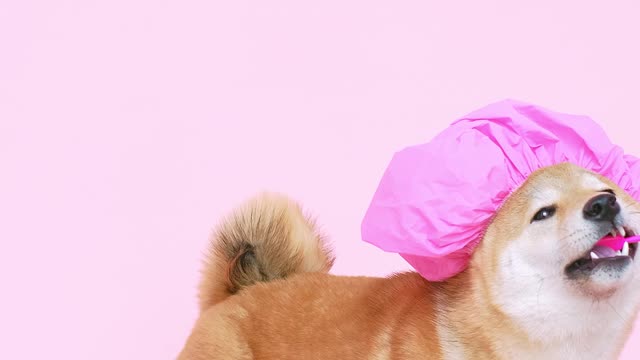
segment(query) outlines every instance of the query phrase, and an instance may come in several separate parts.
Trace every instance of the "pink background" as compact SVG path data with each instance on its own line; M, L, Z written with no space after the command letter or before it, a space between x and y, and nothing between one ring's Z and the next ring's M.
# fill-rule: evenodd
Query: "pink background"
M510 96L562 111L589 114L604 124L613 140L639 155L638 124L640 6L637 1L538 1L525 5L510 1L458 2L428 1L188 1L112 0L18 1L4 0L0 2L0 308L0 359L171 359L178 353L197 315L195 293L201 256L209 233L218 218L247 197L262 189L283 191L305 203L332 237L338 256L335 273L383 275L407 267L399 257L378 250L359 241L359 222L393 151L427 140L452 120L487 103ZM635 359L640 353L640 331L634 332L624 358Z

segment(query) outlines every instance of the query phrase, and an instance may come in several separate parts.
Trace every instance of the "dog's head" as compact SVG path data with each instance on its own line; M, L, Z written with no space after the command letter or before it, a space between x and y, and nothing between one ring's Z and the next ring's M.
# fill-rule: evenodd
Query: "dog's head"
M640 205L622 189L606 178L571 164L562 164L541 169L531 175L523 185L506 200L487 229L485 236L475 255L471 267L480 274L492 302L509 317L521 323L536 337L545 338L555 331L568 335L574 331L582 331L596 323L631 319L640 298L640 284L636 279L640 269L635 258L638 244L628 244L619 252L595 245L602 239L612 235L640 235Z

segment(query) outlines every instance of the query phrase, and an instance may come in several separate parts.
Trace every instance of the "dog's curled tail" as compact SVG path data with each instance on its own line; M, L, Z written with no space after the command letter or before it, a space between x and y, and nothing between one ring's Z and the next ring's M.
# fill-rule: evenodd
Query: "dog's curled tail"
M213 233L208 255L206 259L199 290L200 308L202 312L213 305L220 302L242 289L253 284L287 277L293 274L307 272L328 272L333 265L334 257L311 219L304 215L299 205L281 194L265 193L252 199L229 215Z

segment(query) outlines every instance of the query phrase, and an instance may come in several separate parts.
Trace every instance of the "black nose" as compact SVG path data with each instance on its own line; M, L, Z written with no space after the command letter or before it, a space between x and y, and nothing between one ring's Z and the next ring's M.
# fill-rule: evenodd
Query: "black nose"
M620 207L615 196L611 194L602 194L594 197L587 202L583 210L584 217L589 220L600 221L613 221L616 216L620 213Z

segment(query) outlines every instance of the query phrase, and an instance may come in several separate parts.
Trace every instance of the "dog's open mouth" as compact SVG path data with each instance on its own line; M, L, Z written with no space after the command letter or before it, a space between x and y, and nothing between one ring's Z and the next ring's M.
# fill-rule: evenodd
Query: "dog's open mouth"
M630 229L623 227L617 227L599 241L582 257L572 262L566 268L567 275L584 274L588 274L598 267L607 264L614 265L618 264L622 265L635 258L638 246L638 241L640 237L635 235Z

